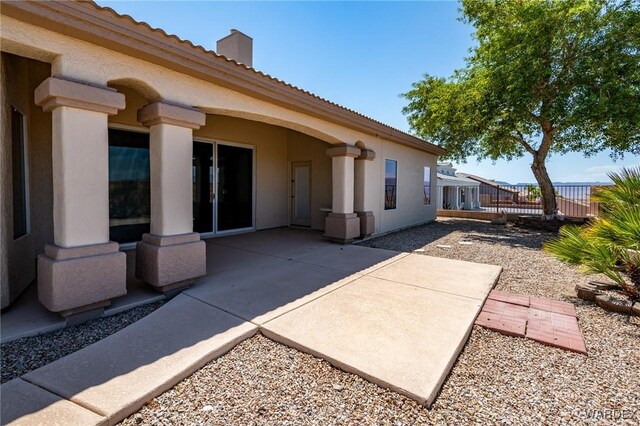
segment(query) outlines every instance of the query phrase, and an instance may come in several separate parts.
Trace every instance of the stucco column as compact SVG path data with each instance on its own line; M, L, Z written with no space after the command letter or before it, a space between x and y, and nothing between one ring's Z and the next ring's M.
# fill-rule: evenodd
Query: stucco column
M355 167L354 209L354 211L360 219L360 236L364 237L375 233L375 218L371 206L367 204L371 194L375 189L370 186L376 181L372 176L373 170L373 161L375 158L375 151L367 149L362 149L360 155L354 159Z
M454 210L459 210L460 208L460 187L456 186L457 187L454 187L452 204Z
M161 291L168 291L191 284L195 278L206 275L206 247L199 234L193 232L192 168L193 132L205 123L205 114L190 108L181 107L159 102L142 107L138 112L138 121L150 128L150 154L151 216L150 233L144 234L136 249L136 276Z
M474 208L479 209L480 207L480 188L481 187L477 186L474 189Z
M438 194L437 205L437 209L443 209L445 208L444 197L444 187L440 186L438 186Z
M360 220L354 210L354 165L354 158L358 157L361 153L360 149L346 144L342 144L328 149L326 152L328 156L332 158L332 212L328 214L325 223L325 236L333 240L341 242L347 242L352 240L360 235Z
M109 182L108 159L108 116L125 107L125 96L112 89L87 85L52 77L41 83L34 93L35 103L47 111L52 111L52 159L54 244L45 245L45 254L38 257L38 295L41 302L46 308L65 316L95 309L99 310L110 303L109 299L126 294L126 255L119 251L119 244L109 241Z
M469 210L473 208L473 188L469 186L467 186L463 189L465 190L465 195L464 208L468 210Z

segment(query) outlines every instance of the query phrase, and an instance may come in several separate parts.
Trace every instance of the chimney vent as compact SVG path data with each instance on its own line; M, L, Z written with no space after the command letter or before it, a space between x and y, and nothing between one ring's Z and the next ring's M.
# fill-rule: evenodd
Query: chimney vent
M253 67L252 61L253 45L253 39L246 35L236 29L231 29L229 35L217 41L216 49L217 53L234 60L249 67Z

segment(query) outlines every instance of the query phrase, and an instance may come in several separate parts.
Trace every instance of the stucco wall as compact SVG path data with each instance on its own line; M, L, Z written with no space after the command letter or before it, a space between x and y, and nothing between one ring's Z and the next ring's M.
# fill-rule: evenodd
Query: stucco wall
M286 137L287 130L277 126L272 126L262 123L225 116L207 115L206 125L194 132L194 138L202 137L220 142L232 142L250 145L254 146L256 178L256 229L264 229L288 225L287 208L287 191Z
M384 210L384 197L382 196L380 202L379 227L378 232L386 232L416 224L436 220L436 204L434 199L436 190L436 165L437 161L435 156L400 145L387 142L383 142L376 159L380 168L380 175L379 179L381 191L384 187L384 175L385 159L397 160L397 208L393 210ZM431 167L431 204L425 205L423 199L423 175L425 166Z
M330 145L314 137L281 127L260 122L222 115L207 114L206 125L194 132L194 138L207 141L240 143L253 146L255 151L256 171L256 229L266 229L275 227L286 226L290 223L289 185L291 169L291 162L302 161L310 161L312 174L312 219L311 228L323 230L326 213L319 210L331 207L331 160L326 154L326 150ZM136 111L150 101L137 91L123 85L110 85L125 95L127 106L116 115L109 118L110 123L142 128L136 117Z
M1 137L0 148L0 218L3 218L0 222L0 306L3 308L9 304L9 275L8 271L9 263L9 242L11 229L8 219L11 213L11 168L10 170L11 159L10 136L10 115L9 104L7 101L7 94L8 66L3 52L0 62L0 100L0 132Z
M310 136L293 131L289 131L287 145L287 157L289 162L288 171L288 175L291 175L291 162L311 161L311 229L324 230L325 226L324 221L327 213L320 210L322 208L331 208L332 204L332 177L331 160L326 154L326 150L330 145Z
M312 227L320 229L324 227L324 214L318 209L331 206L330 160L325 156L326 143L360 143L376 152L376 158L367 175L367 182L376 181L376 190L367 192L365 204L366 210L373 211L376 218L376 232L385 232L398 228L435 219L435 204L424 206L422 196L422 168L428 164L432 170L432 182L435 189L436 157L432 155L343 126L273 104L148 62L3 16L2 48L7 51L34 58L51 61L53 75L99 85L109 85L124 92L130 107L111 121L131 122L135 120L134 96L129 97L121 87L132 87L144 95L138 99L145 102L159 100L182 105L197 107L208 114L208 124L195 134L256 145L258 182L257 225L258 229L289 224L288 184L291 161L312 160L313 183ZM384 162L385 158L398 159L398 208L392 211L384 211ZM272 132L284 132L283 128L290 129L284 143L267 142ZM308 138L309 143L295 143L302 138ZM251 123L262 122L264 127ZM232 121L241 118L248 121Z
M163 100L182 105L198 107L208 113L234 116L281 126L300 131L331 143L354 143L364 136L359 131L332 123L227 89L136 58L50 31L3 16L2 50L28 57L52 61L52 75L103 86L117 82L125 81L137 84L146 96L153 100Z
M44 251L44 244L53 242L53 204L51 166L51 115L35 105L33 99L33 92L38 85L50 75L50 64L39 62L7 54L2 52L2 146L0 158L1 171L0 197L2 220L0 235L1 267L0 275L2 295L1 306L5 307L22 292L25 287L35 279L35 263L36 255ZM11 105L18 108L26 118L26 141L29 230L28 234L16 240L13 239L13 216L11 124Z

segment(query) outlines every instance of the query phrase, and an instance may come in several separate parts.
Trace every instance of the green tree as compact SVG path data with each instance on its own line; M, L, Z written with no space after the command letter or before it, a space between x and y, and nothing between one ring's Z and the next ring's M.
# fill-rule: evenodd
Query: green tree
M545 216L550 217L556 214L554 190L544 162L553 153L582 152L585 157L609 148L614 159L623 157L624 153L640 154L640 7L638 1L580 0L461 0L462 20L474 26L476 44L466 61L466 66L445 79L428 75L403 96L410 102L403 110L413 131L419 136L434 141L447 150L449 158L463 162L469 156L476 156L480 159L515 159L529 154L532 158L531 169L540 187Z

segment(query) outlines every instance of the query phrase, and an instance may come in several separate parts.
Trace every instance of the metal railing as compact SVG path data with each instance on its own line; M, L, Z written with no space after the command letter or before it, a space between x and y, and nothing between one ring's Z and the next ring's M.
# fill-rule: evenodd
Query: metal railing
M540 189L537 185L491 185L481 184L480 189L480 208L485 211L496 212L505 212L509 214L532 215L542 215L543 211ZM556 204L559 214L569 217L577 217L581 218L597 216L599 208L598 203L592 200L592 195L600 186L586 185L557 185L553 187L556 195Z

